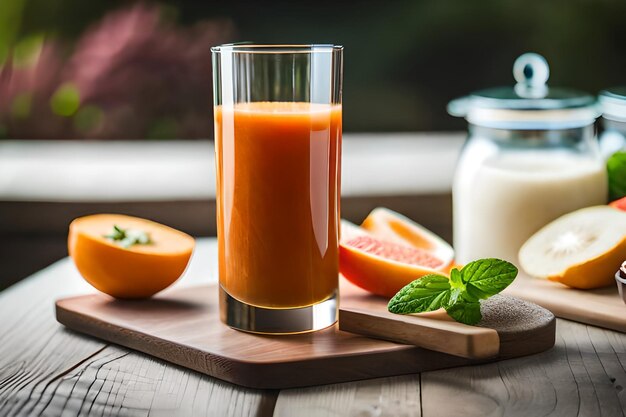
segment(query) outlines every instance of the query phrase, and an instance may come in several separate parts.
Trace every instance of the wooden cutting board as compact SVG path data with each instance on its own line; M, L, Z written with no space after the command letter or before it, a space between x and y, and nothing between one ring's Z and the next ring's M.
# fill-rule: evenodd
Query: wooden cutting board
M604 288L592 290L577 290L555 282L530 277L521 273L512 285L505 290L505 294L520 298L537 304L551 311L558 317L606 328L626 333L626 306L619 295L616 285Z
M233 330L222 324L219 319L217 285L171 289L151 299L138 301L116 300L99 293L59 300L56 304L57 320L71 329L128 347L235 384L255 388L280 389L359 380L379 377L400 375L473 364L526 355L549 349L554 343L555 320L553 315L540 307L529 304L521 311L512 310L512 315L522 315L532 319L533 326L522 328L494 322L500 343L498 356L485 359L468 359L413 346L381 340L339 330L337 326L313 333L283 336L256 335ZM376 309L385 304L385 300L376 298L349 284L342 284L341 307L376 313ZM397 316L399 320L406 320L406 316Z
M477 326L470 326L455 321L442 310L416 315L399 315L388 312L387 300L370 294L352 285L341 287L340 317L338 325L341 330L390 341L412 345L470 359L506 358L526 355L545 350L553 346L554 342L555 320L551 312L536 305L510 296L497 295L482 302L481 309L483 318Z

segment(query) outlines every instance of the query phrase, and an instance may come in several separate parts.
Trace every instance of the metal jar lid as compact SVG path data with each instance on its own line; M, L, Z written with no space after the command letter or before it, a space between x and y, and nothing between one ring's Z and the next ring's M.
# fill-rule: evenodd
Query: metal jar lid
M600 92L598 98L600 107L604 118L617 121L626 122L626 87L614 87Z
M464 117L472 124L495 128L510 129L531 129L536 130L576 128L592 124L600 114L594 97L578 90L548 87L549 69L547 61L540 55L533 53L526 53L517 58L513 67L513 74L517 84L512 87L499 87L482 90L472 93L468 96L456 99L449 103L447 109L450 115Z

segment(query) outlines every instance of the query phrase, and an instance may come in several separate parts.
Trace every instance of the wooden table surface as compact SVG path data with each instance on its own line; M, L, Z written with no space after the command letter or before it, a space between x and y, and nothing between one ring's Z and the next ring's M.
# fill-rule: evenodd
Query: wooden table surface
M557 321L557 345L551 350L537 355L480 366L459 368L397 377L282 391L260 391L241 388L121 347L69 331L57 323L54 317L53 301L57 298L94 291L80 278L69 258L63 259L0 294L0 416L149 416L271 416L545 416L623 416L626 408L626 335L564 320ZM214 239L200 239L190 268L177 286L198 284L216 279L216 251Z

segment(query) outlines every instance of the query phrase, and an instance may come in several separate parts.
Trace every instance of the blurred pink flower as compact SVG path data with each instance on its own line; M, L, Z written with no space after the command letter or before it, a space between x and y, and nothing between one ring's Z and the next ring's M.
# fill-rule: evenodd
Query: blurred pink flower
M159 6L138 4L128 8L111 12L98 23L88 29L77 43L73 54L62 69L57 47L47 42L36 66L28 71L14 70L6 84L0 80L0 116L7 126L11 137L23 137L26 132L33 137L54 137L132 139L152 137L191 138L212 137L212 94L210 46L232 40L234 26L229 21L203 21L191 27L180 27L164 20ZM17 90L32 91L37 98L31 121L45 122L33 130L5 119L6 114L11 119L11 104ZM50 100L61 85L67 88L63 91L77 92L79 102L74 109L72 102L65 116L54 114L50 109ZM56 53L54 60L43 53L49 50ZM10 93L4 101L4 90Z
M61 137L71 124L66 120L53 114L49 106L49 100L58 86L63 66L61 48L58 43L51 41L43 41L40 50L34 53L31 63L19 65L11 60L7 61L0 69L0 122L10 135L14 138L32 139L37 138L56 138Z
M211 136L212 131L210 46L227 40L233 35L233 27L227 22L203 22L191 28L181 29L163 22L157 8L140 4L126 10L111 13L101 23L87 31L77 46L65 78L77 85L84 103L98 105L104 112L105 122L96 136L116 138L133 138L149 136L151 130L162 121L170 121L169 125L179 137L191 138Z

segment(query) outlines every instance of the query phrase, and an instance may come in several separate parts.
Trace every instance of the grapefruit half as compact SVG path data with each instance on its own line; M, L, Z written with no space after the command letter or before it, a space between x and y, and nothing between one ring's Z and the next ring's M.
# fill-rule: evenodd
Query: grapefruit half
M387 297L392 297L403 287L414 280L432 273L446 274L449 265L428 251L424 249L381 239L370 233L347 222L342 222L342 240L340 246L340 273L352 283L374 294Z

